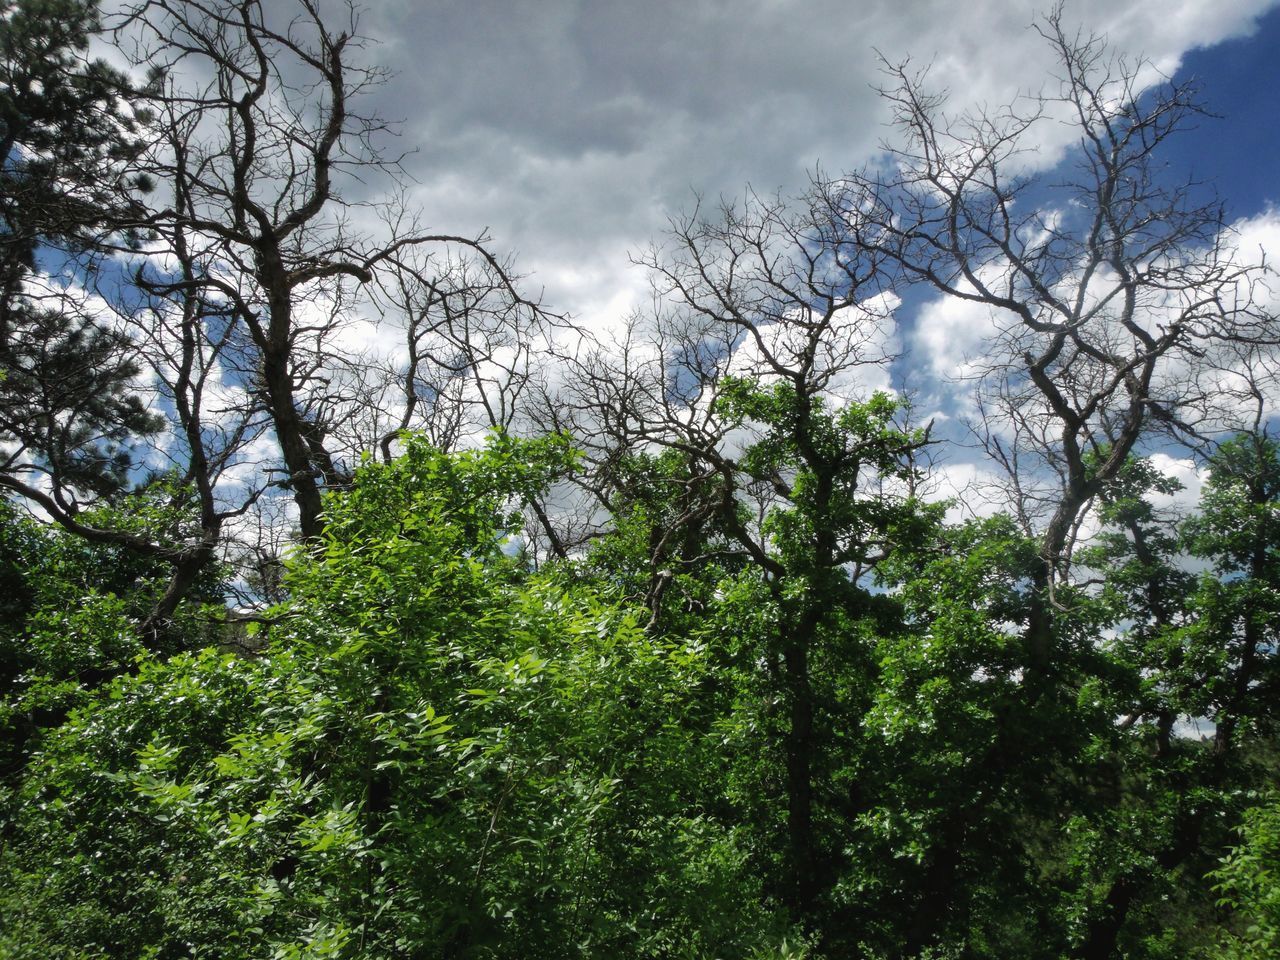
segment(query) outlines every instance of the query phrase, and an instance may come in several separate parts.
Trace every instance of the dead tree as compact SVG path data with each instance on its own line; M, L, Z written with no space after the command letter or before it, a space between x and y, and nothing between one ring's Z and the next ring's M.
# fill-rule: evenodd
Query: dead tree
M1009 473L1017 515L1039 544L1022 626L1021 715L1034 725L1039 706L1072 693L1080 683L1065 626L1073 552L1091 506L1154 441L1197 439L1206 404L1199 369L1206 354L1224 355L1223 345L1274 342L1272 320L1251 306L1261 265L1239 258L1220 204L1199 184L1169 179L1165 148L1202 113L1191 86L1164 81L1147 62L1127 62L1113 55L1099 37L1068 31L1058 8L1038 27L1059 67L1055 88L1009 105L949 115L945 96L929 92L927 75L891 65L884 95L893 109L898 140L889 146L888 174L862 173L825 185L863 244L893 261L904 276L974 305L990 325L980 360L971 368L977 391L975 433L995 462ZM929 864L921 888L931 892L913 917L907 952L922 949L954 902L959 854L971 840L966 811L951 811L939 831L949 840ZM1085 922L1079 957L1111 957L1128 910L1144 886L1136 874L1116 878ZM1168 870L1185 860L1198 843L1197 813L1183 825L1179 839L1155 857ZM1070 150L1061 169L1041 173L1035 154L1047 140ZM983 761L998 770L1009 762L1013 744L1004 726ZM1078 756L1062 756L1064 767L1082 762Z
M253 387L270 419L283 463L282 483L293 494L302 538L315 538L323 528L323 490L346 483L351 469L335 439L351 397L334 396L330 371L339 352L326 347L325 336L344 320L330 308L353 300L348 288L371 283L375 269L416 246L441 245L467 248L503 278L504 266L485 248L484 239L419 231L412 218L390 217L394 232L363 231L354 226L356 205L368 205L364 182L374 177L396 179L398 163L380 149L389 125L362 109L362 98L386 78L382 69L362 61L358 8L346 2L335 19L312 0L279 5L252 0L151 0L135 4L116 26L117 41L137 64L164 78L156 94L168 129L148 155L150 176L160 184L172 184L173 205L152 211L147 225L162 231L184 230L205 237L211 251L199 276L179 282L227 302L257 355ZM172 144L184 144L184 162L176 161Z
M383 387L379 401L370 404L371 424L377 433L368 449L378 449L387 460L393 455L396 438L407 431L422 432L444 451L475 442L488 431L523 432L530 427L524 414L539 373L553 353L552 344L558 332L572 331L569 321L520 296L513 296L513 285L517 280L511 265L451 252L441 255L408 250L379 269L375 303L390 326L402 328L403 355L387 359L380 371Z
M893 108L898 140L888 147L894 176L854 175L827 186L862 243L894 261L905 276L986 309L993 324L978 371L984 418L977 426L979 436L1000 465L1016 466L1021 510L1035 523L1041 558L1027 633L1028 667L1041 674L1054 662L1053 612L1056 586L1068 576L1074 535L1089 504L1156 429L1185 433L1184 417L1194 396L1181 373L1210 341L1259 337L1259 320L1248 307L1256 267L1234 258L1221 206L1196 183L1172 182L1162 167L1164 146L1201 113L1191 86L1160 81L1149 64L1116 59L1099 37L1068 32L1059 9L1038 27L1059 66L1057 89L1004 107L948 116L945 96L928 92L927 76L904 65L886 67L891 83L882 93ZM1071 169L1042 176L1033 167L1039 137L1057 134L1065 123L1073 131Z

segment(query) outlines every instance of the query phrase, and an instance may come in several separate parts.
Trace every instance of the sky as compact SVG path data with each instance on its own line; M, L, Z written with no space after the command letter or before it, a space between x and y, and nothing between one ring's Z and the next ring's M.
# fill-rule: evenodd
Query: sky
M678 0L369 0L359 22L367 61L386 70L388 80L357 107L395 123L410 187L405 200L426 232L490 236L493 253L514 255L528 290L590 330L606 330L649 302L649 276L630 261L661 237L669 220L704 200L803 191L817 167L831 176L882 161L890 110L875 88L886 83L884 63L928 70L928 87L949 93L948 112L1001 105L1054 87L1054 57L1035 27L1047 11L1043 0ZM1280 135L1275 98L1280 82L1280 0L1068 0L1061 16L1067 31L1101 35L1118 56L1151 63L1144 76L1196 81L1211 115L1167 145L1171 176L1195 176L1220 195L1242 250L1280 256ZM893 348L904 352L891 376L894 385L925 382L922 412L958 427L967 389L952 388L968 351L981 351L989 324L963 303L916 289L894 303ZM1073 129L1047 122L1026 161L1047 171L1069 164ZM980 456L957 453L948 468L963 482L986 470ZM1200 467L1184 456L1165 465L1193 490L1202 479ZM261 0L269 15L288 16L288 0ZM381 329L356 336L401 341L397 331ZM103 0L110 11L128 0ZM318 0L328 10L344 0Z
M1193 175L1215 185L1226 202L1231 218L1255 217L1280 203L1280 84L1280 7L1274 6L1258 20L1255 32L1211 46L1194 49L1185 55L1176 77L1196 80L1203 99L1215 116L1203 119L1196 130L1174 144L1171 161L1184 167Z
M487 227L497 250L513 253L551 306L592 327L612 322L645 299L647 278L628 258L659 238L669 217L691 207L696 198L740 197L748 184L761 193L802 190L816 165L834 174L874 161L888 130L886 105L874 90L883 80L879 59L930 66L930 82L950 91L953 107L1000 104L1047 84L1053 59L1031 26L1044 11L1043 0L979 0L961 5L941 0L560 0L520 3L508 0L379 0L361 19L370 55L394 75L376 95L376 110L399 122L407 169L416 183L410 196L431 228L472 233ZM1105 36L1116 52L1146 59L1175 80L1197 77L1209 108L1218 113L1173 145L1170 162L1216 184L1231 217L1262 217L1280 194L1280 130L1274 98L1280 87L1280 11L1275 0L1073 0L1064 7L1065 24ZM1062 159L1063 143L1045 143L1039 157L1046 165Z
M629 261L662 235L669 219L704 199L802 191L817 166L832 175L878 162L891 131L888 106L876 89L885 84L884 62L927 68L931 88L949 93L949 111L996 106L1054 87L1054 57L1033 26L1048 12L1045 0L671 0L544 0L531 4L503 0L381 0L361 23L376 43L368 49L395 75L378 94L381 115L399 119L415 201L426 224L453 232L489 231L497 251L511 251L551 309L566 311L587 328L605 330L648 301L648 275ZM1280 114L1275 103L1280 81L1280 0L1067 0L1061 17L1068 32L1099 35L1128 62L1149 61L1146 77L1195 82L1210 114L1167 144L1170 175L1196 178L1220 196L1244 256L1280 258ZM906 293L898 309L896 384L924 382L917 409L962 443L970 387L954 383L969 350L981 352L990 324L962 303L920 290ZM1070 163L1071 128L1046 124L1029 162L1046 170ZM994 477L978 452L956 449L942 472L961 485ZM1204 470L1182 453L1164 463L1193 501Z

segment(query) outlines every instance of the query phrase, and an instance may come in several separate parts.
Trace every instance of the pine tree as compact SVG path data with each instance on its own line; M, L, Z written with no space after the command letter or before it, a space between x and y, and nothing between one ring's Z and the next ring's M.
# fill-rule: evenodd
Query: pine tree
M146 120L141 94L124 75L87 53L90 38L101 29L96 0L0 0L0 438L6 446L0 481L11 487L43 472L54 491L109 492L123 483L129 464L125 443L131 435L156 430L157 422L131 387L138 370L128 337L109 328L89 310L74 286L47 279L72 261L138 242L136 193L147 183L130 175L129 160L139 151L139 132Z

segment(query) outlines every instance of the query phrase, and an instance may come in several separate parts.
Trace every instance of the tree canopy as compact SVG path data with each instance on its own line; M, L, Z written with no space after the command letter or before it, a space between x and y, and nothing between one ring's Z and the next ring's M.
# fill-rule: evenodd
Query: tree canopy
M0 488L0 957L933 958L1264 958L1279 944L1280 450L1273 417L1275 321L1254 297L1264 270L1236 255L1220 210L1164 171L1166 143L1201 110L1189 88L1148 83L1054 10L1038 26L1060 69L1060 88L1000 110L954 116L924 75L886 66L896 124L887 164L812 181L807 193L699 206L637 258L653 277L654 303L605 335L545 307L487 237L423 228L400 194L370 200L368 179L399 170L361 94L384 81L352 5L248 0L149 0L103 23L94 0L14 0L0 5ZM900 382L898 308L921 286L983 309L991 325L972 378L967 440L920 413L919 383ZM1044 122L1072 124L1079 141L1070 177L1041 177L1018 160ZM947 495L941 482L957 456L999 478L979 495ZM375 317L400 340L389 355L358 352L348 334ZM90 42L111 44L135 75L87 57Z

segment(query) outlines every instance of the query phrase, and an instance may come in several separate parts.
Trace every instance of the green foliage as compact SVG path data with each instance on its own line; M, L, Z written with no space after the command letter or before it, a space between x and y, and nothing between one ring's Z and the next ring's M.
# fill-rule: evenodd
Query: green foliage
M41 263L138 240L128 224L139 220L132 197L136 187L147 186L130 173L129 162L141 149L140 128L148 114L127 78L102 61L86 58L90 37L100 29L97 0L4 0L0 5L0 438L29 452L56 485L103 495L122 488L130 468L129 438L158 430L161 422L133 390L138 369L130 336L109 328L84 307L76 293L31 280ZM18 463L15 476L30 471L31 464Z
M126 77L102 60L89 60L86 54L90 38L101 29L97 0L5 0L0 6L0 181L0 211L5 223L4 263L34 264L37 243L59 242L75 250L94 245L102 225L128 205L127 194L122 194L120 176L127 176L125 162L139 150L138 128L148 115L130 102L139 96Z
M493 436L484 448L448 455L409 435L394 463L365 462L320 508L319 485L349 478L327 449L328 408L367 368L324 388L328 355L300 355L289 310L388 266L413 300L404 243L347 258L333 173L354 158L343 139L383 127L346 105L379 71L341 60L361 42L317 23L322 64L300 40L303 20L269 26L258 2L135 9L133 23L154 14L158 60L211 59L218 77L202 92L167 97L168 130L151 130L147 90L87 52L101 29L98 0L0 0L0 443L7 457L0 484L91 539L76 539L0 501L0 958L181 957L739 958L1257 960L1280 953L1280 715L1280 446L1262 429L1217 445L1200 504L1186 516L1156 505L1179 489L1150 462L1116 455L1143 448L1149 417L1183 428L1162 362L1195 353L1196 327L1240 345L1249 337L1215 295L1252 272L1183 243L1216 233L1218 220L1143 179L1149 154L1193 105L1178 88L1145 113L1088 84L1103 49L1050 15L1040 28L1056 44L1095 148L1095 222L1073 254L1070 224L1032 242L999 156L1025 126L994 114L959 136L901 67L889 96L911 138L898 201L863 176L815 184L803 217L753 198L720 226L693 218L677 226L671 260L656 249L663 344L615 385L591 358L577 399L602 416L604 463L582 472L568 438ZM1016 429L1061 476L1063 500L1040 537L1024 491L1018 514L954 523L921 493L929 431L911 428L909 404L884 392L847 404L823 395L835 378L871 362L895 283L910 276L1018 315L1000 334L998 406L1039 395L1049 406L1013 410ZM243 391L243 430L188 476L157 476L134 488L133 439L161 426L138 394L142 339L97 314L91 290L109 291L150 224L166 232L181 270L133 278L153 307L183 305L181 356L162 390L189 407L187 446L222 430L208 401L215 383ZM307 538L284 562L277 607L228 611L223 568L209 561L171 618L156 600L223 547L239 515L221 499L266 410L288 463L292 485ZM407 406L449 397L493 352L464 341L440 397L414 394L440 356L420 336L458 338L473 310L521 335L548 317L516 293L482 240L467 241L492 284L462 262L422 254L448 276L423 277ZM598 535L534 570L521 537L525 508L569 475L599 495ZM313 88L245 74L241 55L260 40L300 57L332 81ZM176 178L165 210L143 210L149 136L169 145L147 161ZM1082 262L1085 284L1122 272L1121 289L1064 306L1054 297ZM709 378L748 337L766 377ZM1115 308L1127 316L1137 347L1088 331ZM223 145L195 142L240 86ZM1019 449L992 419L988 438L1020 481ZM173 565L117 547L95 530L134 535ZM1012 268L1000 291L982 286L994 258ZM533 381L511 381L499 392L514 401ZM1183 299L1167 324L1146 315Z
M1074 765L1074 775L1085 789L1072 792L1072 835L1059 844L1053 859L1063 864L1065 919L1080 942L1111 924L1126 955L1149 957L1218 956L1217 932L1225 914L1202 879L1231 840L1230 826L1238 822L1245 796L1275 779L1275 714L1266 692L1274 682L1276 567L1276 448L1267 438L1245 436L1223 443L1213 458L1198 511L1187 518L1160 515L1151 505L1151 493L1172 493L1177 487L1141 462L1131 463L1105 495L1101 515L1110 526L1081 559L1105 574L1100 600L1118 627L1095 642L1104 666L1092 668L1089 690L1119 722L1096 728L1089 748ZM1188 720L1209 731L1208 741L1177 730Z
M683 451L637 456L613 464L617 524L582 557L531 571L516 540L522 506L574 461L567 440L494 437L485 448L447 456L413 437L394 463L364 463L351 490L328 499L324 536L287 559L283 603L246 624L248 655L190 647L218 639L180 617L172 645L142 643L135 625L163 579L138 559L51 533L9 510L0 524L0 577L9 585L5 722L15 734L0 860L0 956L457 957L1058 957L1107 953L1128 958L1260 957L1274 951L1274 804L1262 793L1275 776L1276 450L1249 437L1222 446L1198 512L1183 521L1152 506L1175 487L1143 462L1132 462L1101 496L1102 531L1076 560L1098 575L1056 587L1054 673L1031 674L1027 638L1039 546L1005 515L948 525L943 506L913 499L913 454L926 437L895 425L896 403L885 397L832 411L782 388L733 381L723 405L756 435L730 473L701 471ZM115 502L100 522L161 537L182 535L181 491L161 485ZM773 489L769 509L750 518L736 483ZM797 915L798 862L814 869L809 904ZM809 835L796 836L797 785L808 785ZM1212 726L1208 742L1179 732L1188 717Z
M1280 866L1280 804L1274 794L1268 794L1245 812L1238 843L1210 876L1221 897L1220 906L1230 908L1236 917L1234 928L1224 937L1220 955L1225 960L1264 960L1280 953L1280 878L1276 875Z
M719 761L698 691L707 682L705 653L699 646L650 638L631 613L601 604L553 576L529 578L502 548L513 509L568 455L562 440L523 444L500 437L487 450L447 457L414 440L394 465L365 465L351 494L331 500L324 544L294 556L287 575L291 601L268 614L263 656L249 659L210 651L145 663L50 735L28 774L7 866L12 893L4 903L8 956L64 956L132 951L155 956L396 956L424 951L459 956L716 956L781 936L729 826L706 800L707 774Z
M200 605L220 598L222 570L211 564L171 622L143 639L137 628L163 590L169 574L167 565L119 547L93 544L27 518L6 501L0 504L0 578L4 583L6 600L0 620L0 782L6 782L19 771L30 745L44 729L60 724L72 708L86 702L96 687L133 668L138 658L171 653L210 642L217 635L200 615ZM165 505L168 498L150 488L84 515L91 522L130 528L173 525L175 511Z

